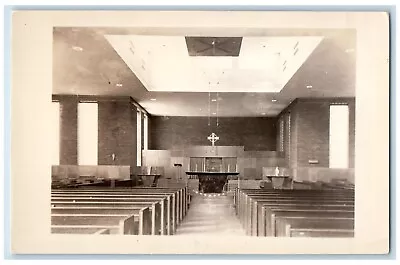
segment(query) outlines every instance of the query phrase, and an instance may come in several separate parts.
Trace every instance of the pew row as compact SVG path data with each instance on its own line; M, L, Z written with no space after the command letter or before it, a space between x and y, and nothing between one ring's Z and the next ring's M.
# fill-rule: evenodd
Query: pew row
M99 235L104 234L110 234L110 229L106 228L97 228L82 226L69 226L71 227L65 226L53 226L51 227L51 231L52 233L61 234L95 234Z
M314 237L316 233L325 234L329 234L329 237L350 237L354 236L354 218L328 217L318 217L313 219L304 217L276 217L277 224L276 231L276 237L297 237L301 236L306 237ZM312 229L308 228L312 226ZM340 229L336 228L340 226Z
M256 236L318 236L333 237L354 236L354 190L266 190L236 189L234 196L235 196L234 203L238 217L247 235Z
M186 189L180 188L169 189L165 188L134 188L102 189L90 187L91 188L67 189L54 189L52 192L52 214L81 215L126 215L136 210L136 215L133 229L128 230L124 229L125 233L161 235L170 235L174 233L176 229L176 225L181 221L188 208L186 198ZM141 218L139 208L148 206L148 212ZM58 224L58 229L52 228L53 232L58 232L68 231L68 226L61 230ZM110 232L123 231L122 229L111 228ZM92 219L90 223L96 223ZM150 233L148 227L151 227ZM77 223L73 224L77 227Z
M87 186L83 186L75 189L57 189L53 190L52 194L56 194L60 192L64 194L69 193L76 194L76 192L88 194L114 194L119 193L134 194L138 194L155 193L159 194L176 193L175 197L177 208L177 218L178 216L177 222L181 221L186 214L189 206L189 195L187 191L187 187L179 188L146 188L142 187L138 188L121 187L117 188L109 188L99 187L99 188Z
M138 225L139 223L135 214L129 215L121 215L93 214L89 215L79 214L52 214L51 218L52 228L71 228L75 226L89 226L93 228L106 229L110 230L110 234L130 234L132 235L139 234L139 229Z
M109 231L97 232L101 234L123 234L146 235L151 235L154 231L152 227L152 217L150 207L130 207L126 208L114 207L87 207L83 208L78 206L61 207L52 208L51 212L52 216L52 233L78 233L84 228L88 229L89 228L94 229L94 228L107 230ZM133 220L130 220L130 222L119 225L119 228L112 228L103 223L99 223L99 219L113 217L109 219L116 217L129 217L133 215ZM65 218L68 216L76 219L81 218L81 222L73 222L73 219ZM59 217L66 217L63 219Z

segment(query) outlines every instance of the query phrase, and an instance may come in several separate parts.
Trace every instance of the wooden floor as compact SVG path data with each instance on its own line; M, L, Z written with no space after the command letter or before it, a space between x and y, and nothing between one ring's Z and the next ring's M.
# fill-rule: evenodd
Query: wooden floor
M237 217L236 217L233 205L233 200L232 196L213 196L195 195L192 200L188 214L178 228L177 227L176 235L221 235L236 236L245 235L245 233Z

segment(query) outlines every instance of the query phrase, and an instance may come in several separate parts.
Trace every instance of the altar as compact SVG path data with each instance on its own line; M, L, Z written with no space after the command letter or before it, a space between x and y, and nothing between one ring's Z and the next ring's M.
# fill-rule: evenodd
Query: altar
M187 173L188 179L198 179L199 185L199 192L204 193L222 193L229 176L235 176L239 175L237 162L237 158L234 154L227 156L226 154L222 156L217 154L217 148L214 143L220 139L215 133L211 133L211 135L207 138L212 144L211 150L214 152L208 156L191 156Z
M238 172L220 172L200 171L186 171L186 175L187 174L189 179L193 179L194 178L199 180L199 192L204 193L222 193L223 191L224 186L227 182L228 176L236 176L240 173Z

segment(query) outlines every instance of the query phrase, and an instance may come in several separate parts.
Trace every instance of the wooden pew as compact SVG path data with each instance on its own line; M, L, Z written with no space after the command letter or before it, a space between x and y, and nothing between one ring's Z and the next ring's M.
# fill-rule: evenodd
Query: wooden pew
M167 187L169 188L155 187L151 187L153 188L147 187L134 187L132 190L140 192L138 191L145 192L151 190L159 192L168 191L178 191L178 202L180 206L179 211L179 220L183 220L183 217L186 216L188 210L189 204L189 200L190 195L186 186L185 186L181 188L171 187L173 188Z
M337 229L331 228L327 229L309 228L290 228L290 236L293 237L344 237L354 237L354 229Z
M320 214L323 215L333 211L346 211L354 216L354 191L328 191L320 190L316 191L304 190L235 190L237 213L242 224L246 230L246 234L264 236L271 230L270 234L275 235L275 226L271 227L274 223L267 224L268 220L266 215L267 211L278 207L288 209L288 211L296 211L308 212L306 215L310 214L309 212L326 212ZM293 234L297 233L294 227ZM306 232L309 234L312 232Z
M61 215L81 215L86 216L107 215L126 216L135 215L135 221L134 228L137 227L137 229L133 231L137 235L151 235L152 231L152 218L151 214L150 207L131 207L127 208L119 207L111 207L107 208L95 207L88 207L84 208L72 206L73 207L62 207L52 208L51 212L52 216ZM51 230L55 232L59 231L61 233L79 233L81 228L77 227L78 231L69 229L57 229ZM108 234L111 233L108 228ZM106 234L107 232L102 232L102 234Z
M280 191L272 190L271 191L267 190L266 191L260 190L241 190L237 195L236 203L236 207L239 212L244 208L245 208L248 202L248 196L254 196L258 195L260 196L264 196L268 195L270 197L284 198L286 196L292 197L295 196L309 196L313 197L317 195L323 195L324 197L331 198L342 197L347 199L350 198L354 198L354 192L342 191L335 191L331 192L318 190L317 191L303 190L284 190Z
M327 197L324 195L320 195L316 194L312 195L296 194L291 196L279 197L264 195L266 196L253 196L248 198L248 199L241 208L241 210L239 213L239 217L242 221L245 227L247 228L252 225L252 223L257 221L256 216L258 216L260 209L259 205L271 203L284 204L295 204L297 203L314 205L317 201L320 204L324 204L342 206L354 206L354 199L346 199L338 200L335 196L331 197Z
M110 229L106 228L97 228L81 226L66 227L58 226L52 226L51 231L51 233L60 234L99 234L97 235L104 234L110 234Z
M110 189L112 188L94 187L81 187L78 189L54 189L52 192L53 196L74 197L77 195L84 200L85 196L94 198L95 197L125 197L153 197L161 195L170 196L172 193L172 200L166 204L167 208L163 213L166 213L165 220L171 220L169 226L167 226L168 234L172 234L175 230L177 225L183 216L188 208L187 203L186 188L118 188ZM167 217L170 212L171 218ZM172 214L176 212L176 215Z
M310 199L308 198L299 198L285 199L281 200L272 198L272 199L265 198L257 199L253 199L245 214L242 221L247 231L247 234L254 235L258 235L260 230L263 229L259 227L263 225L263 218L262 207L284 206L289 207L301 209L313 208L316 209L334 209L343 208L354 211L354 201L351 200L347 201L326 200L315 197Z
M61 192L64 194L69 193L73 194L77 192L81 193L85 193L90 194L88 193L110 194L114 194L118 193L125 194L156 194L154 193L160 194L164 194L177 193L173 197L174 203L177 213L175 218L178 225L186 214L188 209L187 190L186 188L176 189L178 188L118 188L114 189L108 188L103 188L99 189L99 188L88 187L84 188L84 187L78 189L66 189L54 190L51 194L56 194Z
M170 235L173 233L175 226L175 219L173 213L175 210L172 198L170 194L163 195L159 194L109 194L97 194L87 193L81 194L78 192L74 193L69 193L65 194L59 193L53 195L52 200L63 201L94 201L133 201L138 200L145 199L146 202L150 198L152 202L155 198L161 201L161 210L163 218L161 225L162 228L165 227L165 232L163 228L160 235L166 234ZM166 196L166 202L164 199Z
M339 198L335 196L329 197L324 195L320 195L316 194L312 195L296 194L297 195L277 197L273 196L254 196L248 197L244 200L242 205L239 211L241 218L243 218L249 214L252 210L253 206L253 202L264 199L271 200L275 200L281 202L290 202L294 200L305 201L313 201L318 198L320 202L332 203L346 205L354 205L354 199L350 198Z
M52 208L65 207L70 207L72 206L81 208L92 207L100 207L104 208L117 207L145 207L150 206L152 219L152 235L156 235L165 233L164 227L168 228L166 225L166 221L164 218L164 209L163 205L164 201L160 199L153 198L149 198L128 199L124 201L113 200L107 199L105 200L97 198L92 198L94 199L84 200L76 199L52 200Z
M261 236L276 236L276 226L277 222L276 221L277 217L311 217L315 218L328 217L335 217L354 218L354 211L344 210L314 210L312 209L304 210L277 208L264 208L265 214L265 227L261 226Z
M354 198L354 190L346 190L342 189L334 190L311 190L307 189L287 190L277 190L271 189L273 190L263 189L236 189L235 193L234 194L235 198L234 200L237 204L240 200L241 196L245 195L246 194L275 194L278 196L285 194L302 193L306 192L309 194L334 194L348 196L353 196Z
M279 197L292 196L295 194L298 196L304 195L308 196L323 195L326 197L337 197L354 198L354 192L350 192L346 190L342 191L342 190L338 191L312 190L284 190L280 191L274 190L243 190L238 193L238 198L236 199L237 203L237 207L240 208L245 203L248 196L254 196L259 195L261 196L266 195Z
M271 201L272 202L265 201L260 202L254 202L258 204L253 208L252 214L251 212L251 217L247 224L247 234L254 236L261 236L263 229L265 217L264 215L266 211L261 209L265 207L268 208L285 207L302 210L308 209L325 210L325 209L330 210L339 210L343 209L351 211L354 211L354 205L343 206L340 204L335 204L335 202L325 203L316 201L312 202L306 201L296 201L281 203L283 202Z
M338 192L340 193L332 192L327 192L304 190L297 190L275 191L276 190L271 191L250 190L246 191L241 191L237 199L237 204L236 206L239 212L242 208L246 208L249 202L249 197L258 197L256 196L263 197L267 196L270 198L278 198L285 199L283 198L303 197L307 197L314 198L316 195L321 197L337 199L338 197L342 197L346 199L353 198L354 200L354 194L349 193L345 192L346 193Z
M276 236L281 237L303 236L312 237L350 237L354 236L354 218L323 217L312 218L308 217L276 217L277 226L276 227Z
M132 187L134 188L126 187L120 187L112 189L110 188L100 187L100 189L95 187L89 187L91 186L85 187L83 186L78 189L63 189L64 191L68 191L85 190L110 191L129 191L129 190L136 193L145 193L150 191L153 192L177 192L178 196L177 195L177 200L178 204L183 206L179 208L179 220L181 220L184 218L182 217L186 215L188 209L189 201L189 194L187 188L188 187L177 188L175 187L171 188L151 187Z
M83 201L87 198L97 199L100 198L104 201L108 198L113 198L113 200L117 200L124 201L136 198L136 199L143 198L158 198L167 197L167 202L163 203L164 220L166 220L167 229L167 233L171 234L175 231L176 225L176 221L177 215L174 215L176 206L175 201L174 193L159 193L147 191L146 193L132 193L127 190L110 190L108 189L104 191L96 189L97 190L85 190L83 191L79 190L75 191L69 190L65 192L59 190L52 193L53 198L59 198L62 200L74 198Z
M283 199L282 200L273 198L272 199L266 198L252 198L247 210L243 218L244 218L243 222L247 230L251 231L251 235L258 235L259 224L263 225L262 224L262 207L268 207L281 206L279 205L295 208L304 208L325 209L346 208L350 210L354 210L354 201L350 200L328 200L322 199L318 197L310 198L303 198L299 197L301 198Z
M84 226L92 228L103 229L108 229L110 232L110 234L132 234L130 235L138 234L139 227L137 226L138 222L135 222L135 215L105 215L107 214L85 215L80 214L78 215L74 215L52 214L51 219L51 228L73 228L77 226Z
M177 194L176 198L177 208L177 223L179 224L187 213L189 205L189 197L188 199L189 194L187 188L188 187L178 188L168 188L152 187L154 188L146 187L134 187L132 190L137 193L145 193L150 191L153 192L176 192Z

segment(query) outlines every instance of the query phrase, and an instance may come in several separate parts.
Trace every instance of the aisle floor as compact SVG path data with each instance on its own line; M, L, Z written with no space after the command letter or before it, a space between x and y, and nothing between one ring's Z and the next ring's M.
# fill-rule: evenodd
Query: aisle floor
M233 198L230 196L212 196L196 195L192 197L192 201L188 212L184 220L177 228L176 235L224 235L235 236L246 235L235 213L233 202Z

